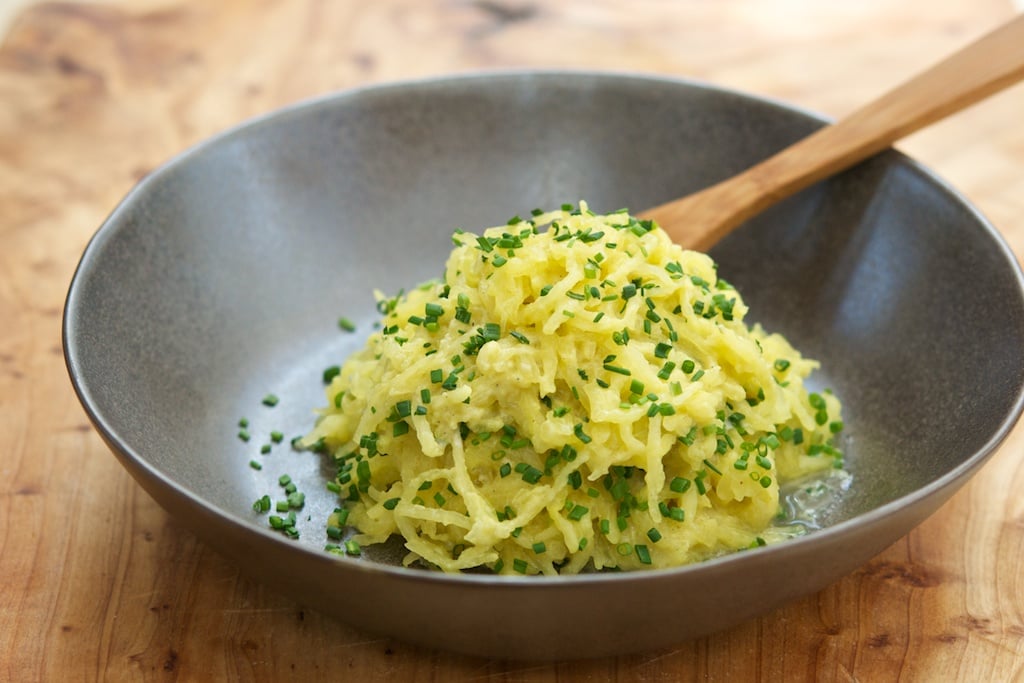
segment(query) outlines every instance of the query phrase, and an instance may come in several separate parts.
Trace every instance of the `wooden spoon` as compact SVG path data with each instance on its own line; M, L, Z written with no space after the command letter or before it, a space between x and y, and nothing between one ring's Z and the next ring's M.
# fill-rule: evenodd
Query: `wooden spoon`
M1022 14L919 75L841 120L818 131L764 161L733 177L694 194L661 205L643 212L641 217L655 220L678 243L687 248L706 250L746 220L773 204L820 180L845 169L883 150L902 137L958 111L1024 78L1024 18Z

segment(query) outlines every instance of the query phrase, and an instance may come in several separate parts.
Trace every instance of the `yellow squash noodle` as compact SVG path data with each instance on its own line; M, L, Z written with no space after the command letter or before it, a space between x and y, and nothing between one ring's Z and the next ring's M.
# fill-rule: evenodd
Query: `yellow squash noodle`
M595 216L584 203L474 234L457 231L443 278L393 298L378 297L383 319L364 347L347 360L327 388L327 403L305 443L334 457L347 521L360 545L380 543L398 534L409 551L406 561L452 572L479 567L506 574L555 574L614 568L623 570L676 566L777 540L787 534L771 526L780 509L779 484L842 464L832 439L842 426L839 402L830 392L808 393L803 381L818 364L801 356L783 337L743 323L747 310L737 290L720 278L709 256L679 248L658 227L622 212Z

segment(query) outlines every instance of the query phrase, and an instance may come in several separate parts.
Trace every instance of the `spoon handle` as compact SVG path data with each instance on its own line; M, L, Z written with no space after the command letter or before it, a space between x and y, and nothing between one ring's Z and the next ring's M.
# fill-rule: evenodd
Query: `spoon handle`
M1022 14L920 74L832 125L827 126L762 162L733 177L692 195L659 206L640 214L658 222L675 241L685 247L706 250L744 221L780 200L883 150L902 137L958 111L1024 78L1024 18Z

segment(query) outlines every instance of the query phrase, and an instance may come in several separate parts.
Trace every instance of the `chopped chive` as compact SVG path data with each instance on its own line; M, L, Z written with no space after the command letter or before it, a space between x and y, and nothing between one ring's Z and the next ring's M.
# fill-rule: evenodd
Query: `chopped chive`
M577 423L574 427L574 433L580 441L581 441L585 444L592 442L592 438L583 431L583 427L582 423Z
M457 386L458 376L456 371L452 371L448 376L441 384L442 388L448 391L454 390Z
M371 476L371 470L369 461L365 460L360 460L356 467L356 471L357 479L362 482L368 482Z
M703 476L702 475L706 472L702 471L698 475L694 480L695 485L699 494L704 495L707 491Z
M589 508L585 506L579 505L575 505L569 513L569 518L574 521L579 521L583 519L589 512Z
M670 483L670 489L677 493L685 493L690 488L691 482L689 479L678 477L674 477Z
M267 394L262 400L263 404L269 407L274 407L279 403L279 399L276 395L272 394Z
M639 544L634 547L637 557L642 564L651 564L651 558L648 549L645 545Z
M540 480L543 475L543 471L532 466L527 466L522 473L522 479L528 483L535 484Z
M675 362L667 361L657 374L660 379L667 380L676 366Z

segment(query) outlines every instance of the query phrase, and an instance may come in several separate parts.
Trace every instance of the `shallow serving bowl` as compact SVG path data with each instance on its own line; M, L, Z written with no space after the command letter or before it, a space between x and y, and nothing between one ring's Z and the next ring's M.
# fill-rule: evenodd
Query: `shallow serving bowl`
M480 229L533 209L586 199L594 210L642 209L725 178L822 125L821 119L772 102L679 80L593 73L504 73L392 85L348 92L289 108L225 133L181 155L143 180L105 222L87 248L71 286L65 313L65 351L72 382L98 431L131 474L169 513L251 574L303 602L367 630L426 645L489 656L544 658L588 657L659 648L736 624L834 582L904 535L937 508L979 468L1009 431L1022 409L1024 314L1021 271L994 229L956 193L914 162L892 151L782 203L714 248L722 276L737 285L751 307L751 319L788 336L805 354L823 361L816 385L833 388L844 402L845 448L853 486L827 516L827 527L796 540L673 570L551 578L450 576L397 566L400 553L379 552L343 559L324 552L324 522L335 501L324 485L330 474L315 454L290 450L287 440L308 430L322 397L321 372L358 347L375 321L374 288L390 294L441 274L453 228ZM308 496L297 541L273 531L250 506L265 493L279 499L278 477L286 472ZM286 432L285 442L260 455L271 429ZM355 334L338 330L339 315L356 322ZM242 417L249 419L250 442L237 438ZM281 398L273 409L260 403L268 392Z

